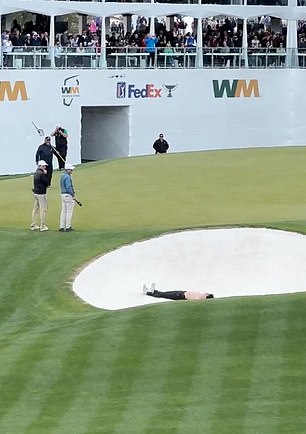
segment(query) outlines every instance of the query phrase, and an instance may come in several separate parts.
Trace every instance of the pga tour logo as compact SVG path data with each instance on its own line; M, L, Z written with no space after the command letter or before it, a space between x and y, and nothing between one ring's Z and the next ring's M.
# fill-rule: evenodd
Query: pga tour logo
M173 84L169 85L165 84L162 85L162 88L160 88L151 83L152 84L147 84L142 88L137 88L135 84L128 84L125 82L117 82L116 95L118 99L133 98L161 98L163 88L167 93L167 97L173 97L172 92L177 88L177 84L173 85Z

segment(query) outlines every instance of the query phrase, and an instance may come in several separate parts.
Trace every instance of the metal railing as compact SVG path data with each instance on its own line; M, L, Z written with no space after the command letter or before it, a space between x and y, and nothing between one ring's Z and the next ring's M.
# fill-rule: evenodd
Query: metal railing
M173 68L177 69L208 68L306 68L306 49L257 49L227 48L218 47L214 48L176 47L158 48L152 55L139 47L108 47L104 49L90 47L84 48L76 48L68 47L59 49L55 47L14 47L12 51L5 52L2 47L1 52L1 69L54 69L61 68L65 69L74 68L88 69L107 68L112 69Z

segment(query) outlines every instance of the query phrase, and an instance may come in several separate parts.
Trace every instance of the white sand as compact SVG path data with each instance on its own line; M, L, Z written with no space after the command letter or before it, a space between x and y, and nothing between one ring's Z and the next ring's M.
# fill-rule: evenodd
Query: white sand
M142 294L142 287L145 282L149 287L154 281L158 290L188 289L215 293L215 298L248 295L275 294L306 291L306 236L296 233L260 228L234 228L227 229L192 230L170 234L125 246L102 256L91 263L77 276L73 284L73 290L86 303L99 308L114 310L160 302L168 300L155 299Z

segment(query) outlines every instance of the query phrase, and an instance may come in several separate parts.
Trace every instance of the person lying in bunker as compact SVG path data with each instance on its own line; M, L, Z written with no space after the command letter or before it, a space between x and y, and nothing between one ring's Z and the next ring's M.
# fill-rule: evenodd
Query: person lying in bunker
M163 298L173 300L204 300L214 298L213 294L205 292L201 293L202 292L184 290L164 291L160 291L155 289L155 283L152 283L150 290L144 283L143 288L143 294L146 295L157 298Z

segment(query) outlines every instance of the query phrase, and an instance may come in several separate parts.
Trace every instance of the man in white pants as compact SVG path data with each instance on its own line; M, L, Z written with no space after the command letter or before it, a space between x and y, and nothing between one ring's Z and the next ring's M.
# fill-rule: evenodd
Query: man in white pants
M34 175L34 186L33 190L34 196L34 202L32 214L32 221L30 229L33 231L36 230L40 230L41 232L49 230L46 224L47 202L47 188L49 185L49 179L47 175L47 163L43 160L39 160L37 169ZM36 225L38 214L40 212L40 226Z
M65 171L60 179L61 197L61 203L62 205L60 217L60 225L59 232L69 232L73 230L71 224L75 202L75 193L71 177L72 171L76 168L72 165L66 162L65 167Z

